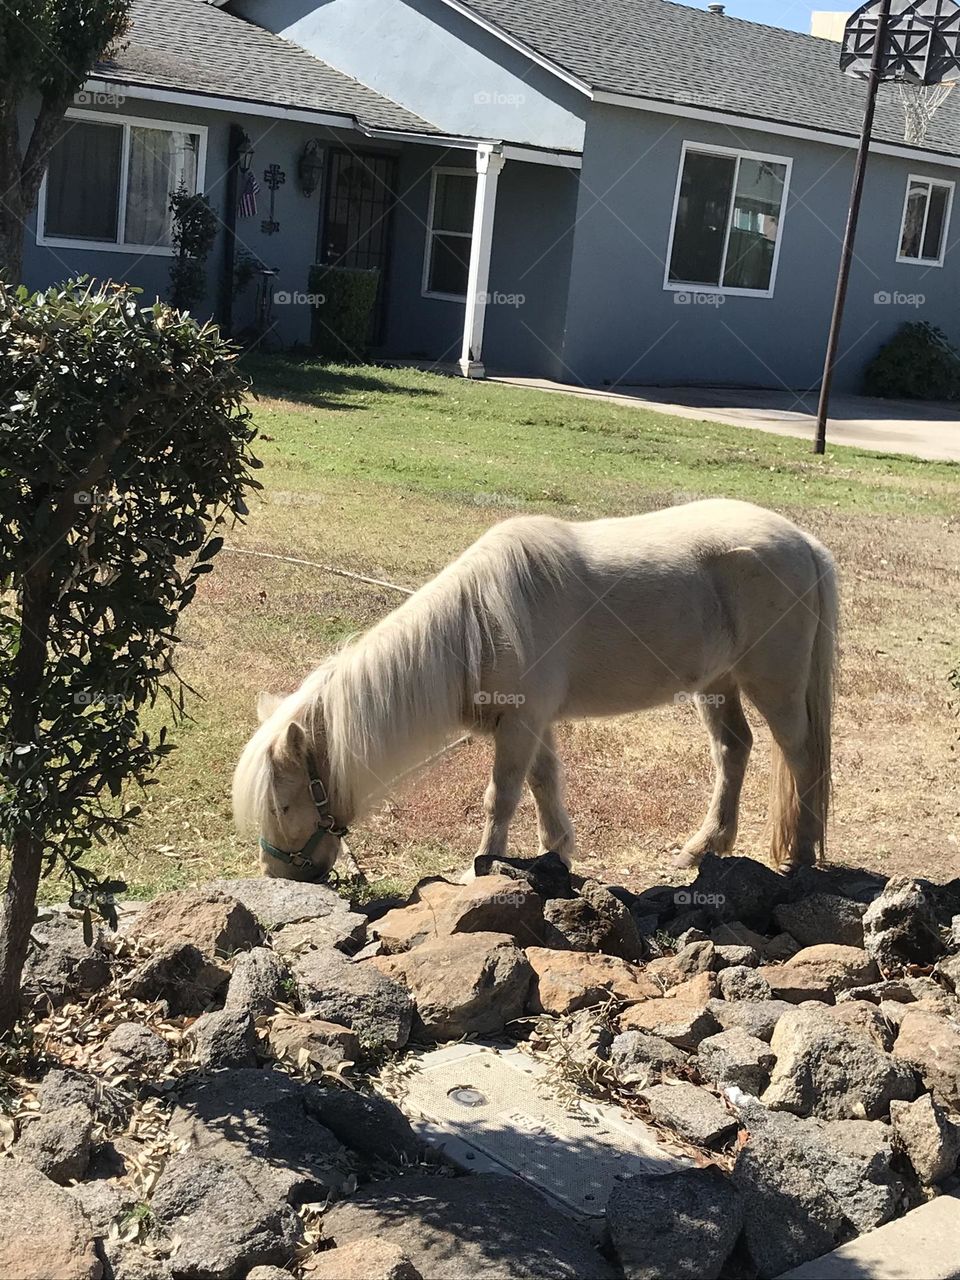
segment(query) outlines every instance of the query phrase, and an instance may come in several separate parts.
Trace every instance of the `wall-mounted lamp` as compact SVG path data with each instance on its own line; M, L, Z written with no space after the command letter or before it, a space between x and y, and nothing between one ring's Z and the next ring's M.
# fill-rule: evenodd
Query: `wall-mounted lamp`
M236 155L240 171L245 174L251 170L255 154L255 147L246 132L241 129L238 136L236 146Z
M311 139L306 143L298 163L298 176L300 187L304 195L311 196L317 188L322 177L324 166L324 151L322 145L318 139Z

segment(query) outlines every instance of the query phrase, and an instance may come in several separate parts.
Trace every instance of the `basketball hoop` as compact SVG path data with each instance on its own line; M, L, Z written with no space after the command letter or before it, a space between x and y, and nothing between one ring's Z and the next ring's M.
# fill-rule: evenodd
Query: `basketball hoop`
M905 78L897 79L896 84L905 119L904 139L907 144L920 146L924 144L929 128L936 114L949 98L957 83L957 79L945 80L937 84L927 84Z

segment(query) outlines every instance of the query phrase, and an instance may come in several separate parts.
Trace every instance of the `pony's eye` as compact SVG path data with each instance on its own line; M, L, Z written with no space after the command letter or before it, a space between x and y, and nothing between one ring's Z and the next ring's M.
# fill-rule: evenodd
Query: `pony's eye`
M288 810L290 805L286 804L288 805L283 805L281 808L281 813L285 814Z

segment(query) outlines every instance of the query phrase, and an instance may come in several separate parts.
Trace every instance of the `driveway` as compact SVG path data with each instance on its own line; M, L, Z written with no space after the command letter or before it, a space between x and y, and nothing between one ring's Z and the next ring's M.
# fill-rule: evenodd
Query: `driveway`
M542 379L492 376L488 380L640 407L691 419L715 421L814 441L817 404L817 396L781 391L744 390L712 387L620 387L615 391L600 387L574 386ZM827 443L846 445L883 453L905 454L928 460L960 462L960 408L939 402L892 401L837 394L832 400Z

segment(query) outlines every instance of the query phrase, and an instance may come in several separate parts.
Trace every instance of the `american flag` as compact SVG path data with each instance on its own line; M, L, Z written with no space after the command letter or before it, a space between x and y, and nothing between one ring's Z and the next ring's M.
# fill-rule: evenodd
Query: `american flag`
M245 176L238 202L238 216L242 218L255 217L257 212L256 199L260 187L252 171L248 171Z

